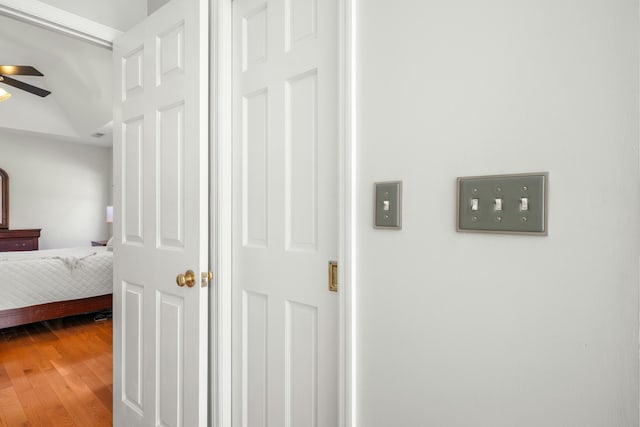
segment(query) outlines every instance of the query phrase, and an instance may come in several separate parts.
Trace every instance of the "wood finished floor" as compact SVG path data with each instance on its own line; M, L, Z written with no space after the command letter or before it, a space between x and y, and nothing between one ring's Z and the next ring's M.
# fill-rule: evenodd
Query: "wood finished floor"
M33 324L0 330L0 426L76 426L80 427L99 426L112 426L112 319L99 322L94 322L94 315L83 315L47 322Z

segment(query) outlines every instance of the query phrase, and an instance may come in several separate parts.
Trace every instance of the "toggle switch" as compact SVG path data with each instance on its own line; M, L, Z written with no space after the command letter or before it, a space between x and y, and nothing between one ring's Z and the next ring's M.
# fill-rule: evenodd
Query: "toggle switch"
M470 207L472 211L478 211L479 209L479 199L475 198L474 197L471 201Z
M522 197L520 200L520 211L528 211L529 209L529 201L528 197Z
M383 182L375 183L375 194L374 227L384 229L401 229L402 181L396 181L394 182Z
M494 204L494 210L497 211L502 211L503 209L503 199L501 198L496 198Z

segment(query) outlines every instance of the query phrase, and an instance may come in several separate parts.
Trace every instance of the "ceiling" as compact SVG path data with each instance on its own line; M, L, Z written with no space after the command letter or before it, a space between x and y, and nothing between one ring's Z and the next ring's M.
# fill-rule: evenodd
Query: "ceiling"
M146 16L147 12L147 0L44 0L39 0L40 3L44 3L121 31L125 31L132 27Z
M111 146L112 140L110 128L112 119L112 78L113 70L111 50L50 30L0 15L0 48L3 65L32 65L43 73L45 77L17 76L15 78L53 92L48 97L42 98L9 86L1 85L13 95L9 100L0 103L0 129L31 134L38 134L57 139L103 146ZM128 29L146 15L146 0L111 0L106 2L99 0L45 0L41 2L33 0L33 3L45 3L122 31ZM99 138L91 135L98 132L106 134ZM118 15L127 19L117 21ZM129 12L138 9L137 15Z

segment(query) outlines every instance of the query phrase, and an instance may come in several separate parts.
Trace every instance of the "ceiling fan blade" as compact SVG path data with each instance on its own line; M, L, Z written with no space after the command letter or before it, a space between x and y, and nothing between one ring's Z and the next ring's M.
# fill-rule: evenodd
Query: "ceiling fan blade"
M40 76L44 75L35 68L31 66L2 65L0 65L0 74L7 75L23 75Z
M37 87L14 79L10 77L2 75L2 79L1 82L14 87L31 93L39 96L44 97L48 96L51 92Z

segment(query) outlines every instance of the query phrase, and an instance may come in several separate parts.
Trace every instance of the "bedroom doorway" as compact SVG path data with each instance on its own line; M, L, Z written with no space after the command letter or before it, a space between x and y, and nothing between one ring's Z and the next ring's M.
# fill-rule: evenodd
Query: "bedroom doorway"
M172 419L181 418L189 425L205 425L207 415L207 329L208 275L200 276L208 271L208 188L208 169L207 146L206 77L193 86L192 70L197 69L200 76L206 76L206 14L205 1L172 0L164 7L172 10L164 15L166 25L143 41L141 50L136 47L123 52L125 90L116 92L116 97L124 94L125 101L134 100L123 108L123 120L116 132L126 140L125 149L116 153L116 164L123 159L130 161L116 173L116 183L124 176L125 186L116 205L116 242L123 257L141 271L125 270L117 277L114 337L115 342L116 377L124 380L114 394L117 402L123 403L133 420L141 413L172 423ZM153 92L157 87L153 113L128 114L136 108L134 99L140 92ZM136 131L142 132L141 138L154 132L159 142L159 155L141 150L136 158ZM167 256L149 261L134 250L147 244L158 252L165 250ZM139 73L149 52L158 55L149 61L159 67L158 73ZM190 252L194 241L198 247L196 259L185 260L176 255L181 252ZM47 2L34 0L15 7L22 8L38 3L46 16ZM52 26L74 36L81 32L48 21ZM170 283L170 289L148 286L162 281ZM90 35L85 34L85 41L107 45ZM116 425L134 425L134 421L117 419ZM136 171L143 184L136 195ZM161 383L155 390L144 390L146 384ZM143 186L155 179L159 185L153 188ZM203 42L202 46L193 40L194 31ZM182 90L189 92L183 100L176 94ZM189 150L194 140L199 149L195 153ZM53 20L66 15L62 13L48 17ZM158 118L158 127L146 123ZM108 6L102 1L98 9L104 11ZM171 271L169 275L158 272L164 268ZM155 334L153 343L144 339ZM98 25L88 28L91 33ZM148 3L167 3L161 0ZM201 356L195 361L194 354Z

